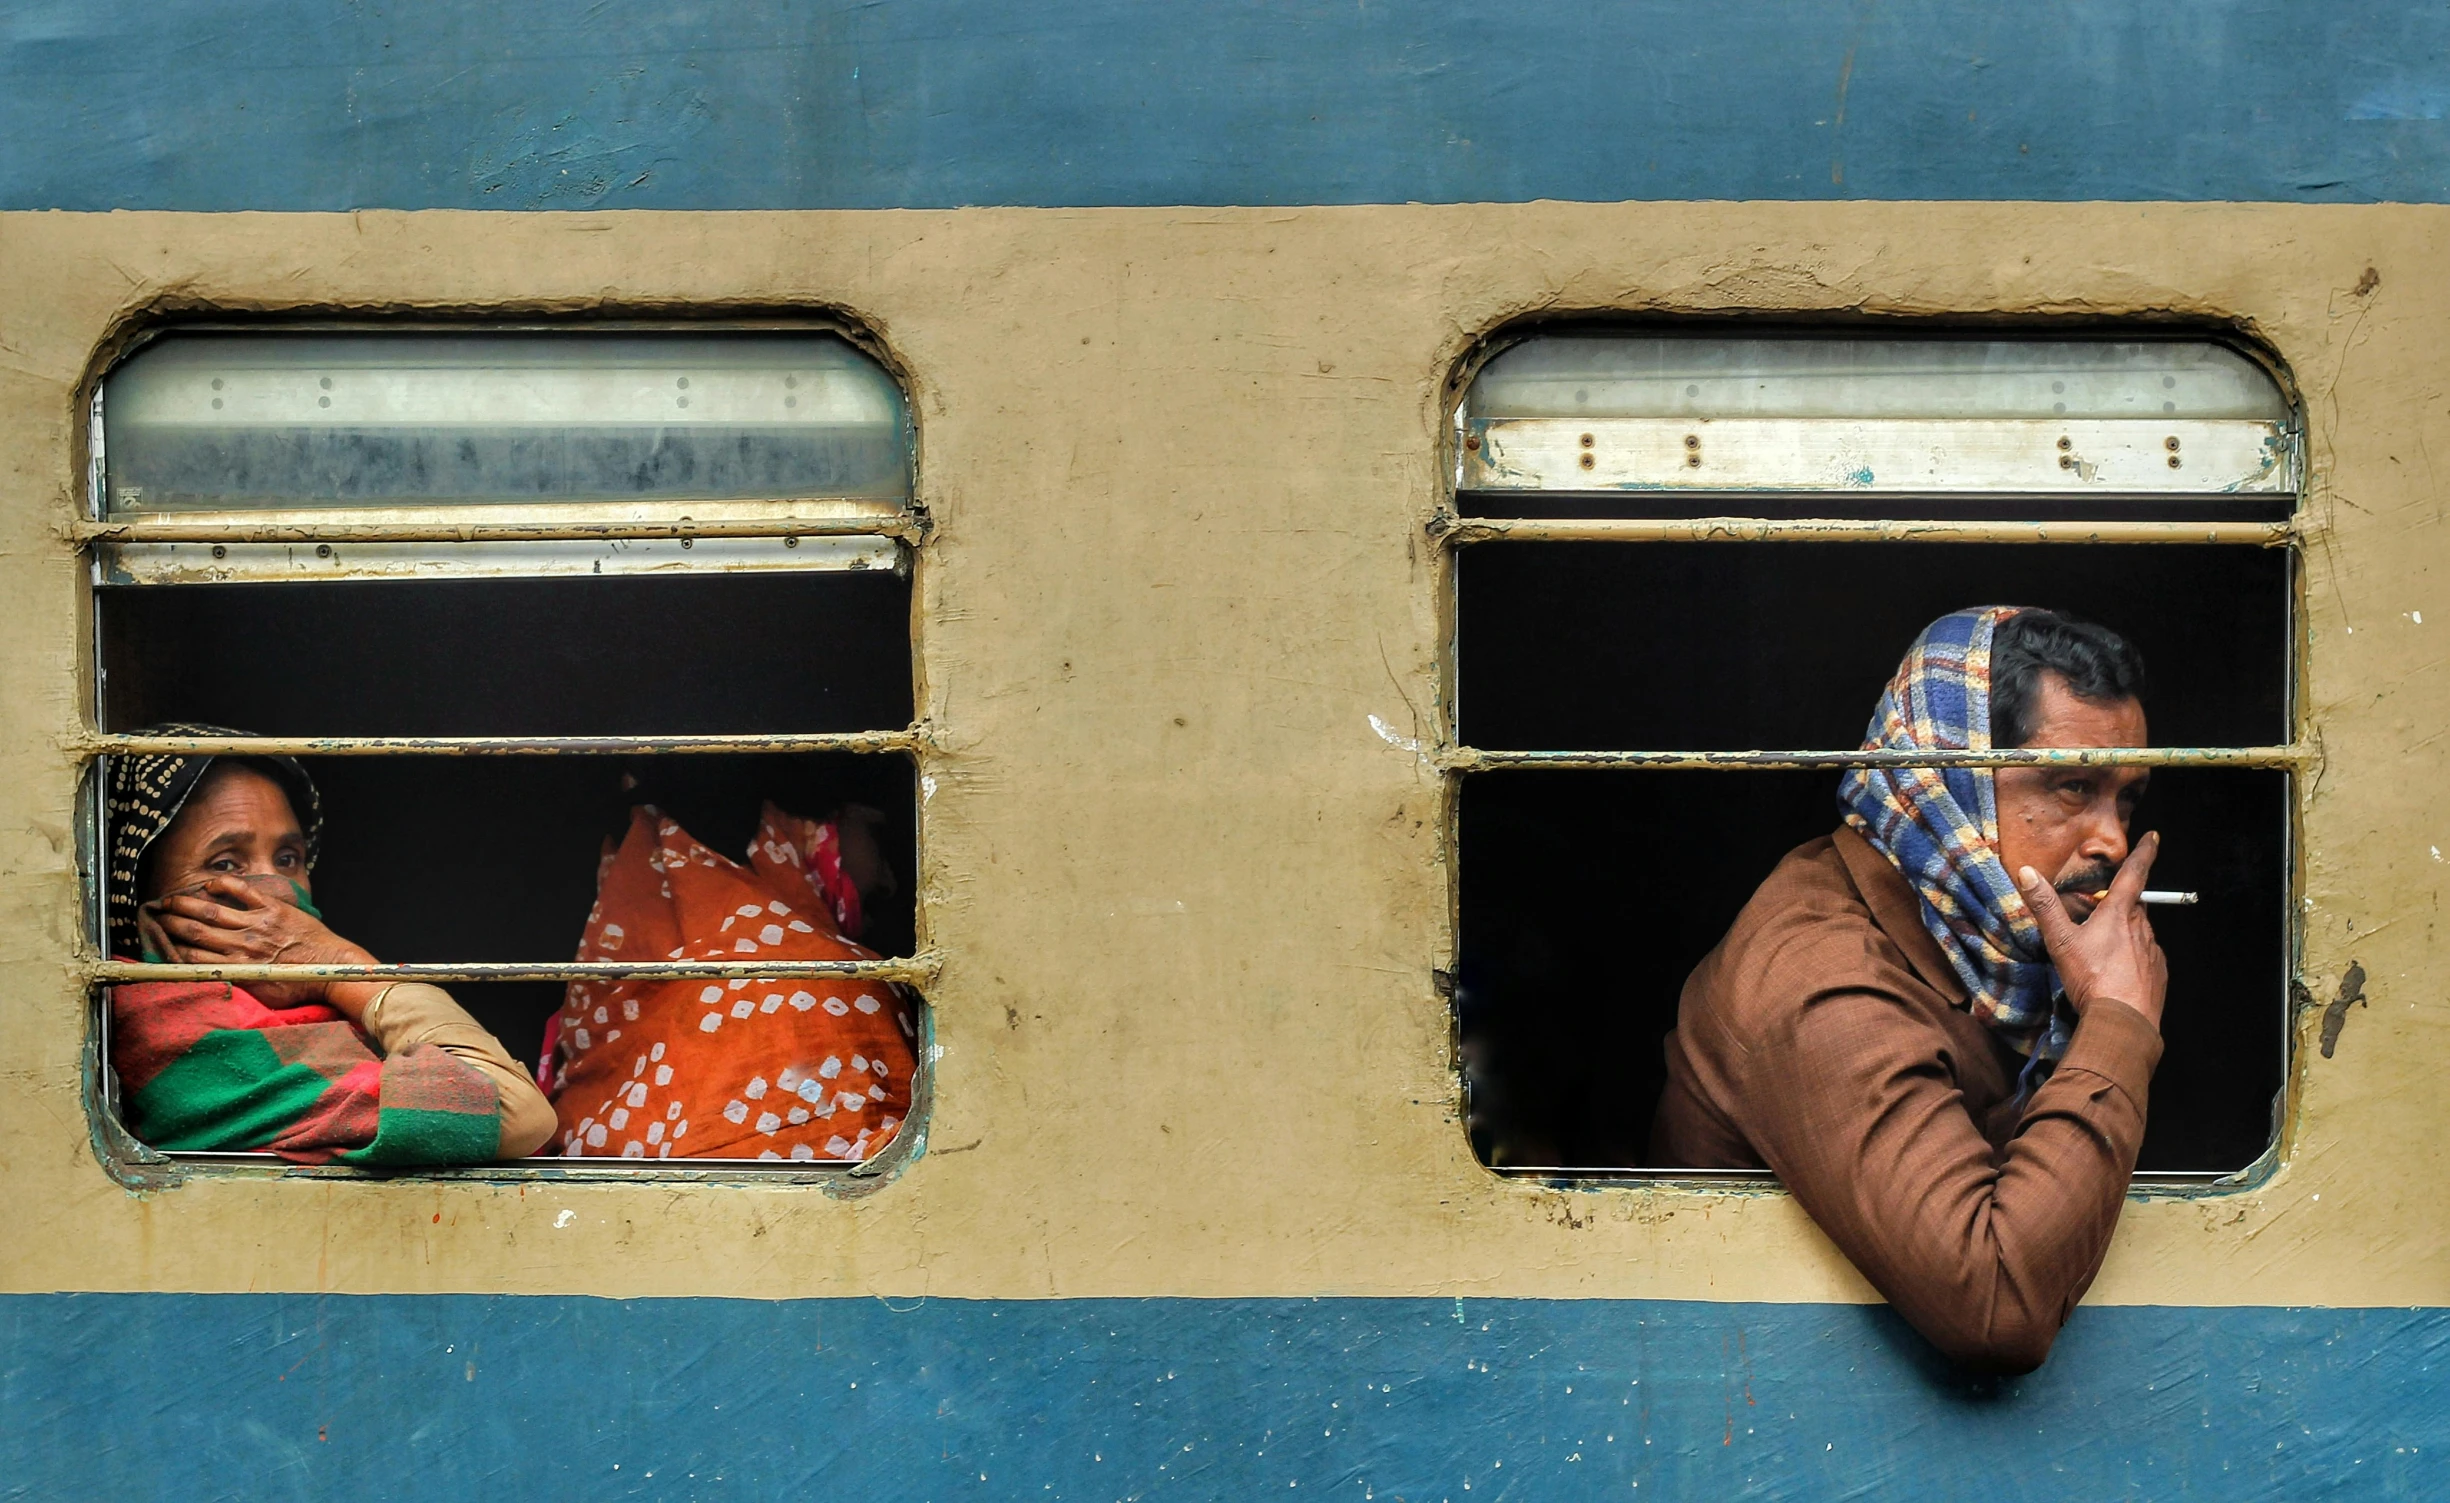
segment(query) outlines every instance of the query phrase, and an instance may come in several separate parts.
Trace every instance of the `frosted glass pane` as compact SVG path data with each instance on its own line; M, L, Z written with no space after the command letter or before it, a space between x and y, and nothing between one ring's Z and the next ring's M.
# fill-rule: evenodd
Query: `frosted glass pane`
M1579 334L1532 338L1494 358L1473 383L1465 411L1466 422L1535 418L2146 418L2288 420L2288 406L2272 378L2244 355L2224 345L2202 341L1646 336Z
M909 496L909 440L903 398L889 374L842 339L828 335L200 334L168 336L140 350L106 380L103 399L109 508L115 512L239 507Z

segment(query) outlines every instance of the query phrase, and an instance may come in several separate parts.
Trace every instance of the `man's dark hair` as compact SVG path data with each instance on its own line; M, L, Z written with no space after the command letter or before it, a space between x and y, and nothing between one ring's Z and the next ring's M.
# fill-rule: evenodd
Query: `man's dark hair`
M2002 749L2026 746L2035 733L2042 674L2056 672L2078 699L2097 705L2145 697L2146 677L2143 659L2130 643L2109 628L2071 616L2042 609L2026 609L1998 624L1992 641L1990 714L1992 745Z

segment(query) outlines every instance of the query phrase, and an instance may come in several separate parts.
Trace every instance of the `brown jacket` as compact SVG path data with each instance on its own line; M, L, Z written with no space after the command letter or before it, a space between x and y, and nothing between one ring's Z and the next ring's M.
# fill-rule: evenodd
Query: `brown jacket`
M2087 1010L2057 1071L2026 1101L2016 1097L2021 1058L1962 1007L1966 992L1919 918L1919 899L1893 866L1850 828L1792 851L1771 874L1684 987L1677 1028L1666 1039L1667 1086L1653 1128L1649 1157L1658 1167L1771 1168L1819 1226L1913 1327L1954 1360L1994 1370L2035 1368L2102 1263L2145 1128L2148 1083L2163 1046L2156 1030L2133 1008L2110 1002Z

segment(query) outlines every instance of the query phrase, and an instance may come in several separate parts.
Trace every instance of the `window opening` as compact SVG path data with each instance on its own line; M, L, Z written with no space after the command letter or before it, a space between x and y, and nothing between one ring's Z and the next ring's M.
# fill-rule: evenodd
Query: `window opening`
M2173 976L2141 1174L2187 1179L2239 1172L2270 1148L2285 1076L2293 746L2293 510L2299 463L2295 423L2271 378L2239 351L2206 341L1574 334L1530 338L1489 360L1457 411L1457 513L1437 525L1453 552L1449 774L1457 779L1456 1002L1471 1135L1481 1161L1514 1173L1638 1174L1683 981L1784 853L1835 828L1838 769L1872 760L1853 750L1902 649L1933 618L1975 603L2018 603L2068 611L2118 629L2151 664L2153 751L2116 760L2159 765L2135 827L2166 832L2154 885L2201 891L2203 904L2155 923Z
M120 364L96 395L94 517L80 532L92 555L96 639L94 783L106 785L113 759L162 751L295 755L317 785L326 825L314 896L337 930L383 959L377 968L147 965L112 955L101 927L110 877L89 867L97 1003L107 1056L110 982L220 976L237 983L364 976L438 981L519 1060L535 1061L555 1016L587 1022L581 996L636 999L643 984L681 977L756 999L850 985L866 1004L933 975L917 904L922 727L915 724L911 573L926 522L912 495L911 433L898 387L878 365L833 333L215 333L169 333ZM844 877L825 889L829 925L856 923L872 959L747 960L730 951L574 960L583 930L596 939L599 855L643 804L733 862L748 855L765 804L819 821L840 809L845 871L854 838L875 852L842 915ZM858 1169L899 1123L822 1151L754 1152L769 1105L785 1140L808 1143L806 1116L851 1118L817 1061L780 1058L730 1105L745 1143L716 1157L665 1157L678 1139L639 1144L658 1169ZM599 1128L584 1158L554 1158L555 1170L610 1164L624 1138ZM897 998L914 1073L925 1016L914 989ZM243 736L149 734L165 721L244 726ZM925 1081L912 1075L894 1099L924 1106ZM104 1070L104 1108L118 1107L118 1081ZM263 1154L173 1154L246 1163ZM108 844L96 798L94 848Z
M698 570L639 577L399 581L356 577L310 583L100 587L105 727L116 733L167 721L209 721L278 736L510 736L845 732L907 727L912 717L908 578L894 572L735 573Z

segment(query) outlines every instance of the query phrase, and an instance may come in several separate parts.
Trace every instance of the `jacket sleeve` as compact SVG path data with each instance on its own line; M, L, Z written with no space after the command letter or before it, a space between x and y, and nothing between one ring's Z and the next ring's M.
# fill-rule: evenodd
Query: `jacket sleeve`
M2105 1257L2145 1127L2148 1083L2163 1046L2156 1030L2133 1008L2107 1000L2086 1010L2066 1056L2028 1103L2004 1152L1996 1157L1956 1087L1947 1034L1898 998L1867 990L1836 990L1816 996L1796 1015L1790 1036L1759 1039L1745 1052L1747 1135L1805 1210L1911 1325L1954 1360L1990 1371L2021 1372L2037 1368Z
M486 1075L496 1086L500 1102L499 1159L528 1157L546 1144L557 1129L557 1116L530 1073L513 1061L500 1043L439 987L420 983L402 983L386 989L367 1010L362 1026L386 1057L415 1045L438 1047Z

